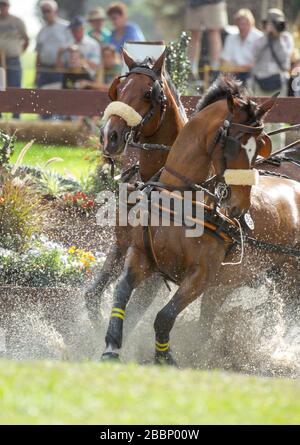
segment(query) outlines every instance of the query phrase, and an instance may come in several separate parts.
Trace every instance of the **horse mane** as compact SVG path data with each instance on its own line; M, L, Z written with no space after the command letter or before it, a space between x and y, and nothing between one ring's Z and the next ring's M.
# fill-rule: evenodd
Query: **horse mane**
M185 108L181 100L181 95L174 83L169 73L165 67L163 75L167 83L172 95L174 99L176 104L180 110L181 113L185 120L188 120Z
M222 74L217 78L197 104L195 114L201 111L210 105L218 101L226 99L230 96L233 96L239 99L244 106L245 111L248 113L249 117L254 119L256 115L257 109L257 104L251 100L248 94L246 89L239 80L237 80L235 76L231 74Z

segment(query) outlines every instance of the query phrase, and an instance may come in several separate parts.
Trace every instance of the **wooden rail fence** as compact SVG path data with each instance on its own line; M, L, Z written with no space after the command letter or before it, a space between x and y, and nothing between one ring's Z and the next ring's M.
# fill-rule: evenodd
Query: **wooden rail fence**
M10 88L0 92L0 112L24 113L45 114L85 116L96 116L101 115L110 101L106 93L88 90L55 90L29 89ZM300 123L300 98L280 97L277 101L276 105L268 116L267 121L273 123L288 123L293 124ZM192 114L200 97L194 96L184 96L182 100L186 109L188 114ZM267 98L254 98L257 102L261 102Z

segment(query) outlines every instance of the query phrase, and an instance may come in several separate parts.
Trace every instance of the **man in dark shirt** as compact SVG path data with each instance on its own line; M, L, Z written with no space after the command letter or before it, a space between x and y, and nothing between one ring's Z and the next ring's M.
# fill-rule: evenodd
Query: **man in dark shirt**
M208 30L208 38L210 58L210 64L213 69L218 69L219 65L220 56L222 49L221 31L227 26L228 22L226 0L188 0L188 5L186 17L186 29L191 31L192 38L189 49L189 55L191 62L194 75L198 78L198 70L200 51L200 44L203 30Z

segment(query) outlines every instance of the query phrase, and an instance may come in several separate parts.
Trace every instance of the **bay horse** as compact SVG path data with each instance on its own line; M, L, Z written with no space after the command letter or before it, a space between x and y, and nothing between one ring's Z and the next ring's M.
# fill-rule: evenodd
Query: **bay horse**
M103 153L110 158L121 157L121 163L122 181L133 183L137 180L147 181L164 166L168 155L168 150L158 149L149 151L132 149L127 143L126 139L131 133L132 142L138 142L141 148L143 144L149 144L153 147L158 144L172 145L187 120L186 112L181 102L179 94L164 67L166 53L164 52L155 62L149 58L142 62L135 61L123 48L122 53L124 61L128 69L128 73L116 79L112 84L109 91L109 96L112 102L105 112L105 124L102 130L103 138ZM98 323L101 297L106 287L118 277L124 262L125 255L130 244L131 227L117 227L115 231L116 237L116 242L109 251L102 269L95 281L85 294L86 305L90 319L96 327ZM160 282L152 286L154 295ZM153 299L155 295L149 299L149 305Z
M274 178L261 178L260 186L250 187L255 183L252 168L258 154L267 158L271 151L271 143L263 131L262 119L273 106L277 98L272 98L262 105L258 106L242 94L238 84L233 80L221 78L217 86L204 99L198 113L188 122L180 133L174 144L158 182L149 184L156 189L179 190L205 184L212 166L217 174L218 179L225 177L230 189L230 195L222 202L223 216L226 208L232 218L242 215L251 207L255 223L253 231L254 241L275 243L280 248L291 242L293 246L300 242L300 184L293 181ZM123 273L114 293L114 304L106 337L106 348L102 359L113 359L118 357L122 342L123 323L127 304L134 289L148 277L157 272L164 274L177 284L179 288L168 304L158 313L154 325L156 341L156 361L170 364L175 362L171 353L169 340L170 332L178 315L192 302L218 281L222 283L237 281L236 286L243 284L253 277L252 270L244 270L244 266L237 266L233 276L232 269L221 270L224 259L236 255L232 251L233 241L228 239L219 226L214 230L206 228L203 236L196 238L186 238L182 227L148 226L148 240L146 244L143 227L134 228L131 245L127 253ZM268 255L270 260L265 263L257 258L257 250L251 257L252 265L257 259L258 263L254 268L254 275L259 270L264 271L272 265L295 264L292 260L272 252Z

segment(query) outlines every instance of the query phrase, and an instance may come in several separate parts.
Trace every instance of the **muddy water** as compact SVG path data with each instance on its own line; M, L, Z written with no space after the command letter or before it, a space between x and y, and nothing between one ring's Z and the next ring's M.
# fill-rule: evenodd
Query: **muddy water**
M173 330L171 340L174 353L179 365L183 367L212 368L219 367L242 372L269 375L300 376L300 302L295 299L283 300L275 285L269 282L256 289L244 288L235 291L224 303L214 319L211 338L203 343L199 327L200 299L193 303L178 319ZM2 355L8 359L25 360L45 359L58 360L83 360L88 359L99 360L104 346L104 338L112 302L113 286L106 291L101 306L101 324L97 333L90 324L85 309L82 291L74 292L70 297L69 308L72 312L72 317L51 322L43 317L41 308L35 307L11 315L6 333L6 352L2 342ZM154 340L153 323L157 313L171 296L162 282L158 296L153 302L151 281L135 296L128 308L122 362L135 361L142 363L151 363L153 359L153 350Z

